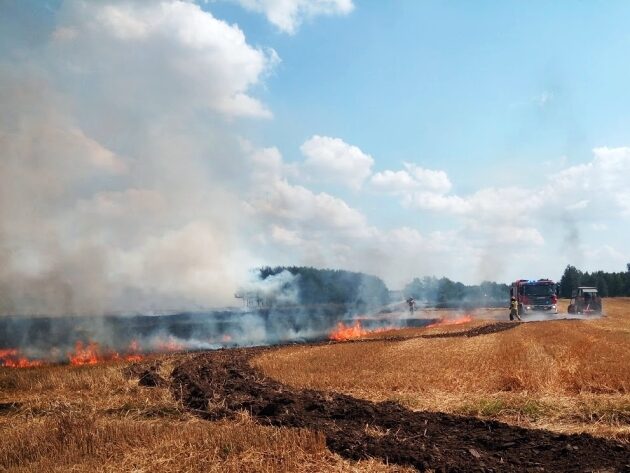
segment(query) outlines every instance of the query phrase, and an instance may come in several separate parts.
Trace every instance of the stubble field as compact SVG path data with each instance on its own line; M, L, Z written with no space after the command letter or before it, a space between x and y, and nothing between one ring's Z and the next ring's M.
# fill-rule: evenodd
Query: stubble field
M253 363L267 375L294 387L336 391L372 401L393 400L415 410L428 410L492 418L514 424L563 432L583 432L630 442L630 298L606 299L605 306L606 317L589 320L556 320L516 324L508 330L482 336L430 338L432 334L465 332L469 327L485 323L477 321L464 325L395 331L397 336L408 336L408 340L393 342L348 343L331 346L295 346L264 354ZM505 314L504 310L476 314L491 320ZM391 337L390 332L373 335L374 339ZM567 301L562 301L561 311L565 310Z
M257 425L245 411L235 418L217 422L206 422L184 407L173 395L169 386L141 386L135 373L127 371L125 363L110 363L101 365L80 367L56 366L17 370L0 367L0 471L19 472L205 472L251 472L302 471L368 472L405 471L399 468L390 468L378 461L349 462L327 450L323 436L305 429L277 428ZM186 362L187 354L156 357L151 363L160 365L157 372L167 380L174 365Z
M254 368L252 385L266 377L277 382L276 391L310 389L372 401L394 401L412 410L459 414L559 432L584 432L630 445L630 299L608 299L605 303L606 317L594 320L561 320L510 325L492 334L474 330L505 314L490 311L469 324L379 333L371 341L348 343L291 346L257 352L249 363ZM203 359L190 354L157 356L131 368L122 362L85 367L54 366L19 370L0 367L0 471L28 472L79 471L345 471L413 471L409 466L389 465L385 458L354 460L330 451L324 434L313 429L278 427L260 420L252 406L222 420L203 420L204 413L193 410L170 378L174 366L202 365ZM153 365L159 386L140 386L138 373ZM212 402L229 404L227 397ZM377 430L368 434L382 436Z

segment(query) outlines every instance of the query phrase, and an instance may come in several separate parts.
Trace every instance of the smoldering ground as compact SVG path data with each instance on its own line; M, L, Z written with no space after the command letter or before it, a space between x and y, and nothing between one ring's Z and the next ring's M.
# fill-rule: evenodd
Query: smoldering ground
M360 211L336 196L307 188L308 176L295 176L301 163L285 162L279 150L270 144L254 144L243 138L249 128L241 120L270 119L273 113L255 95L281 60L273 49L251 45L241 29L217 18L191 1L146 2L127 0L94 3L67 0L38 25L20 25L20 16L0 15L1 25L16 21L20 27L0 28L0 109L0 316L52 317L202 312L232 304L234 291L248 281L247 270L270 262L344 268L380 275L396 288L416 274L480 275L497 279L503 266L495 259L479 270L475 260L488 261L470 237L481 230L422 232L410 226L380 230ZM508 231L510 245L541 240L535 232ZM252 317L250 339L277 340L265 332L259 316ZM301 322L277 323L292 337L308 336ZM498 192L494 199L502 203L513 200L510 193ZM469 200L453 196L465 208L477 209ZM495 225L483 225L486 234L496 232ZM474 211L475 220L486 213Z
M44 316L9 316L0 318L0 348L18 350L21 357L51 361L65 361L78 343L84 344L95 343L104 352L126 353L130 351L145 353L188 350L204 350L225 347L271 345L284 343L326 340L337 327L359 324L364 331L424 326L439 319L411 313L397 304L385 305L373 295L375 284L381 288L382 298L389 295L380 279L371 276L343 271L324 271L311 268L290 268L295 271L265 269L251 272L249 280L236 295L243 306L212 310L179 312L156 314L131 314ZM337 282L336 291L320 291L317 286Z

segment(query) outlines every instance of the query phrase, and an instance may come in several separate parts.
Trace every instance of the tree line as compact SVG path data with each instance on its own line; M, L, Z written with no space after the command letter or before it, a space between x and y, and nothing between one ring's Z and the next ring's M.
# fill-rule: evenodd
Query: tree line
M425 277L423 278L416 278L406 285L403 292L407 296L432 306L441 307L460 306L464 305L489 307L498 306L502 307L506 305L506 301L509 297L509 288L507 284L485 281L478 285L466 285L460 282L453 281L448 278Z
M328 269L319 269L311 267L285 266L265 267L259 269L259 278L263 281L270 277L287 271L294 276L288 284L294 286L298 293L299 303L304 305L325 304L337 304L354 307L358 310L364 310L368 308L381 306L389 303L389 291L384 282L378 277L358 272Z
M559 291L560 297L566 298L570 298L573 290L581 286L596 287L601 297L630 296L630 262L627 266L627 271L623 272L603 272L605 271L584 272L571 265L567 266L561 278L559 285Z
M304 305L330 304L343 305L348 309L361 310L379 307L398 300L392 300L391 294L384 282L378 277L358 272L298 266L284 266L268 267L256 269L259 280L263 281L286 271L292 275L280 290L295 290L298 296L295 302ZM440 278L432 277L415 278L404 287L402 294L396 290L396 298L411 297L429 306L440 307L467 306L504 307L509 297L509 285L490 281L485 281L478 285L467 285L444 277ZM626 272L584 272L571 265L567 266L558 285L559 297L570 298L573 290L580 286L596 287L602 297L630 296L630 262Z
M380 307L392 302L402 302L403 298L411 297L424 304L437 307L470 306L505 306L510 293L508 284L485 281L478 285L468 285L445 278L427 277L414 279L404 287L402 293L397 290L393 298L385 283L378 277L358 272L308 267L288 266L258 268L258 278L263 281L287 271L295 277L287 281L280 290L287 292L291 289L297 289L299 303L304 305L325 304L340 304L360 310L370 308Z

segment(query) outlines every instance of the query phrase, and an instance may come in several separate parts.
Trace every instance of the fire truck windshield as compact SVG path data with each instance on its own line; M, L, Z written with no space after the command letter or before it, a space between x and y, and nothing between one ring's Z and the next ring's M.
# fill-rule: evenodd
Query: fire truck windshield
M534 284L530 285L524 285L524 294L530 296L551 296L555 294L555 286L548 284Z

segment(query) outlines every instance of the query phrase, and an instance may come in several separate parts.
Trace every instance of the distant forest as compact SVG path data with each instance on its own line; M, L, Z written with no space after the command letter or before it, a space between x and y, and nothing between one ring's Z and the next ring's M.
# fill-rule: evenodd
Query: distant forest
M260 279L264 280L287 271L297 277L284 284L297 286L300 303L308 305L319 304L341 304L361 310L383 306L391 302L400 302L407 297L412 297L418 301L430 306L444 307L459 306L505 306L509 295L509 285L490 282L469 286L444 278L426 277L421 279L417 278L404 287L402 292L396 290L393 295L380 278L362 273L342 270L321 269L293 266L289 267L279 266L277 267L263 267L258 270Z
M627 265L627 271L623 272L612 272L596 271L591 273L578 270L575 266L568 265L565 270L559 284L559 291L560 297L566 298L570 298L572 290L580 286L597 287L599 294L603 297L630 296L630 262Z
M497 306L505 306L509 297L509 288L507 284L485 281L478 285L466 285L460 282L454 282L447 278L425 277L421 279L416 278L406 286L403 291L406 296L410 296L429 305L439 307L447 307L459 305L482 306L488 307Z
M259 269L259 278L263 280L286 271L297 277L289 283L297 286L299 302L306 305L321 304L341 304L352 307L358 310L364 310L371 307L383 306L389 302L389 291L384 282L378 277L361 273L342 270L320 269L309 267L289 267L279 266L274 268L264 267Z
M350 310L363 310L380 307L393 302L400 302L407 297L412 297L422 304L434 307L502 307L507 304L509 296L509 284L485 281L478 285L468 285L445 278L427 277L415 278L400 291L390 291L379 277L351 271L292 266L278 266L258 268L258 277L262 281L287 271L293 276L283 283L281 290L291 289L297 291L297 300L293 302L305 305L332 304L343 305ZM569 298L573 289L579 286L595 286L603 297L622 296L630 296L630 263L627 272L583 272L570 265L566 267L558 286L560 297Z

